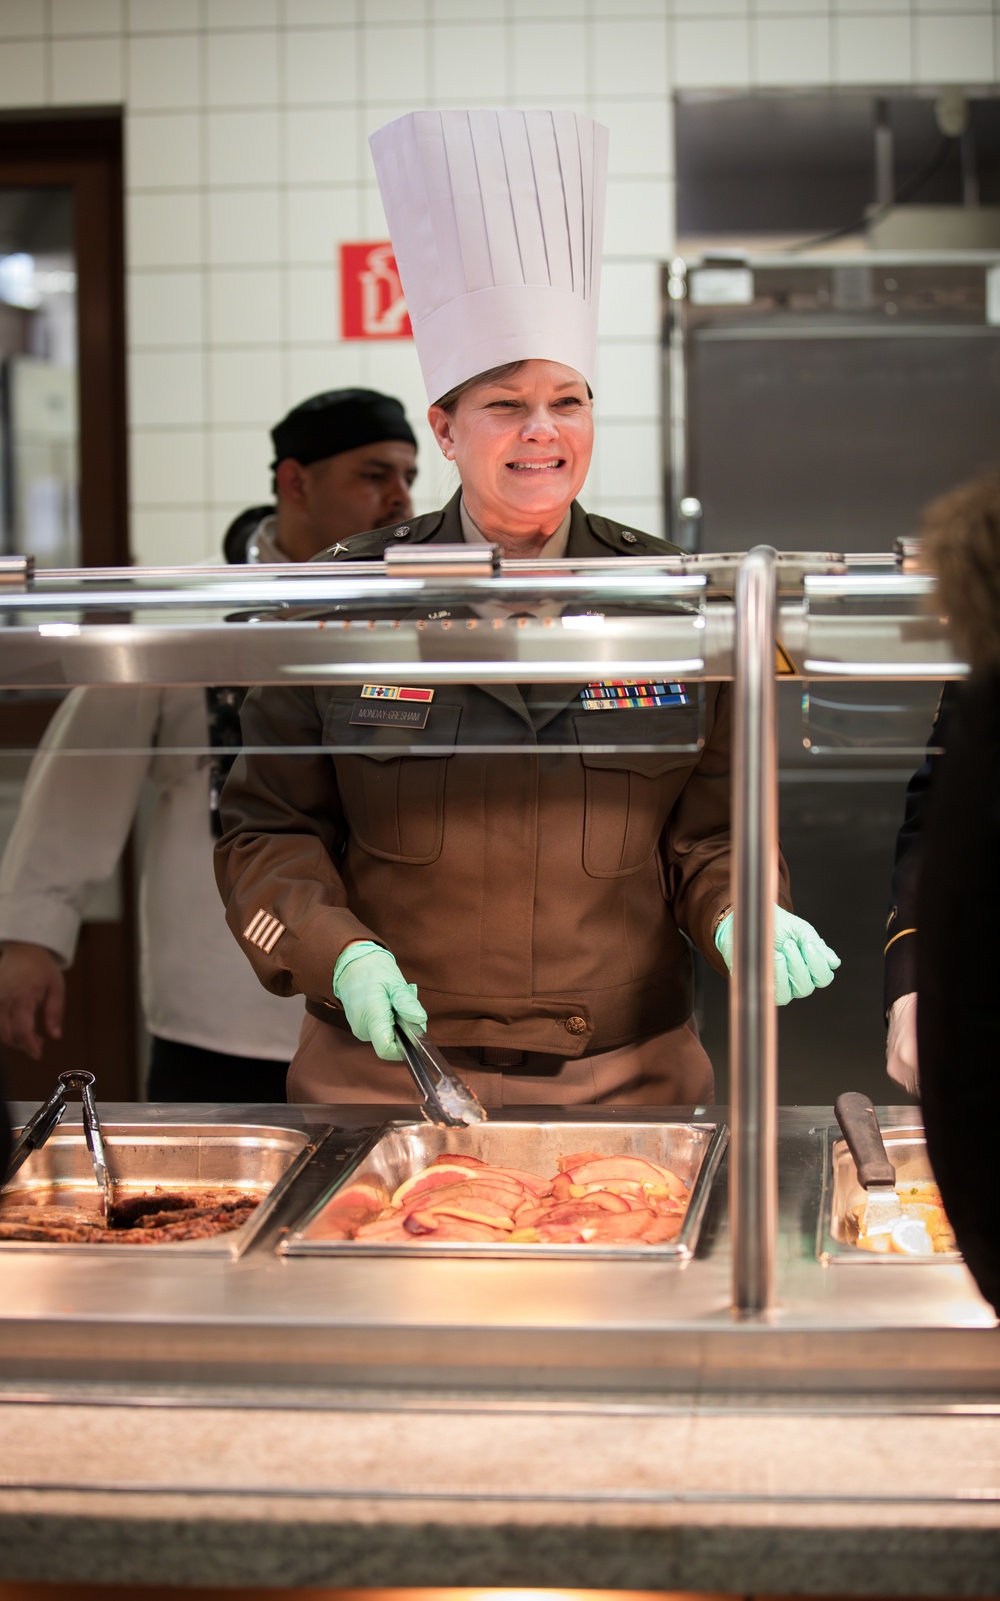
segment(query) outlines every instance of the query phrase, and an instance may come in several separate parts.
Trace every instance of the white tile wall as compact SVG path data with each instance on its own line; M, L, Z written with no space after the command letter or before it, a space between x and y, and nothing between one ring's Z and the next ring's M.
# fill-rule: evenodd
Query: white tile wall
M426 27L397 25L390 28L378 27L369 29L363 37L363 48L359 51L360 69L357 98L369 101L404 100L411 105L420 105L429 92L429 41Z
M596 435L595 453L602 501L609 506L622 504L620 515L626 515L624 503L635 498L653 502L660 492L661 454L662 446L659 424L655 421L625 421L614 418L604 418Z
M233 32L209 33L206 42L206 96L209 106L225 107L275 105L278 99L279 67L273 30L256 32L238 33Z
M50 0L50 14L52 34L57 37L78 36L99 34L120 35L123 24L123 0Z
M465 96L470 104L483 101L502 102L506 96L509 31L505 26L477 22L472 24L441 23L430 30L431 78L430 91L440 104L454 104Z
M675 24L674 44L675 52L675 83L681 87L716 87L741 88L748 85L750 77L750 35L748 21L744 18L681 18Z
M123 91L123 48L120 38L55 39L51 48L51 97L54 104L101 104L114 105L121 102Z
M312 267L290 268L285 277L287 287L288 339L294 344L334 344L339 336L339 288L336 275L332 275L328 265Z
M202 117L195 113L140 113L130 116L127 123L125 142L126 185L130 190L192 188L199 186L202 174Z
M836 81L842 84L871 84L886 85L910 81L912 74L912 30L910 17L846 15L836 17L834 28L834 73Z
M40 42L16 42L4 44L0 52L0 107L30 107L44 102L46 98L46 59L45 46Z
M355 110L326 108L304 109L293 108L284 113L284 180L291 184L340 182L356 174L358 163L358 117Z
M45 12L37 0L3 0L0 10L0 39L6 40L45 37Z
M316 265L334 271L338 243L370 237L360 226L359 187L355 185L332 187L295 188L285 192L285 247L287 260L296 265Z
M362 371L362 351L360 345L351 342L323 345L313 344L289 349L287 362L289 390L292 404L313 394L340 387L357 387L365 383ZM274 411L271 421L276 421L284 411L279 406Z
M205 277L200 269L195 271L134 271L129 274L127 308L129 338L133 349L175 348L185 346L196 348L202 343L205 333L203 285Z
M126 216L126 259L129 268L196 266L203 261L202 198L198 192L141 194L129 197Z
M210 271L208 275L208 338L212 345L247 345L280 344L282 332L283 284L280 272L275 268Z
M130 39L128 49L127 76L129 108L133 110L175 110L199 107L202 100L201 40L195 33L163 37L137 36Z
M206 497L206 442L203 432L183 429L165 430L135 429L131 437L131 485L134 504L144 506L202 506Z
M206 134L206 176L209 187L219 186L276 184L279 179L279 116L277 110L213 111L204 118Z
M272 448L267 427L216 429L212 436L210 465L212 501L239 505L262 504L271 499L269 464L272 458Z
M252 27L273 27L277 24L279 11L278 0L205 0L205 20L210 29L240 29Z
M204 358L199 351L156 351L141 350L133 352L130 364L130 408L132 425L137 428L188 427L199 426L206 421L205 408Z
M131 544L134 560L141 565L196 563L219 551L226 524L204 509L168 508L150 508L134 506L131 518Z
M348 28L288 31L284 41L284 94L287 105L333 105L354 102L358 97L358 39L356 30Z
M662 260L673 247L673 184L660 181L636 179L610 178L608 184L605 229L605 257L646 256Z
M563 22L530 20L514 31L511 52L513 98L518 102L553 96L578 96L587 82L587 40L584 28Z
M646 419L656 416L660 408L660 352L656 345L646 341L640 344L611 342L603 339L599 348L595 389L595 417L599 425L606 419Z
M963 15L960 26L957 16L919 16L916 22L916 78L922 82L947 82L980 81L985 63L992 63L994 43L994 20L989 16Z
M207 262L214 266L241 266L255 264L273 264L281 259L282 245L281 195L276 187L268 189L216 190L207 206Z
M215 424L253 424L266 428L285 410L282 359L279 349L258 348L243 350L214 350L209 353L209 421Z
M760 85L821 85L829 82L832 70L831 28L828 17L760 17L755 28L755 60L754 81Z
M196 29L200 22L200 0L127 0L127 27L132 34L149 33L189 32Z
M605 259L602 270L600 329L603 338L624 338L648 341L658 325L660 288L658 263L615 260Z
M668 89L667 62L667 24L663 19L598 21L593 24L594 92L600 96L664 95Z
M364 384L398 393L412 414L422 449L417 509L438 505L454 484L422 421L425 403L412 342L352 343L339 340L338 246L342 241L384 237L385 223L365 141L373 127L419 105L567 104L591 112L612 130L598 390L599 442L586 493L595 509L661 532L659 271L673 244L674 180L671 104L674 89L995 82L1000 58L1000 0L0 0L0 107L122 103L125 107L133 546L140 559L194 559L217 552L226 521L243 505L268 498L269 426L294 402L325 388Z
M671 107L663 96L656 99L611 100L598 98L593 102L593 115L609 128L609 174L625 177L640 175L662 178L673 172L673 133Z

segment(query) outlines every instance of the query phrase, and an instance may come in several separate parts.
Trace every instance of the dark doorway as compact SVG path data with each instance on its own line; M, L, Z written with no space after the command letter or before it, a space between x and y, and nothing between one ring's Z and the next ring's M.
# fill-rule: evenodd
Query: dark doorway
M122 124L120 114L69 112L62 116L0 115L0 353L3 357L2 548L30 554L46 566L121 566L129 563L125 354ZM7 1094L35 1101L51 1089L56 1072L72 1066L94 1071L100 1100L135 1099L137 1046L134 923L127 857L117 885L95 917L84 921L74 963L67 976L67 1001L62 1040L49 1043L41 1065L14 1051L3 1052ZM0 689L0 821L11 823L28 760L61 698Z
M78 550L72 565L97 566L125 565L129 561L127 506L122 140L121 117L103 115L52 119L0 118L0 249L5 259L12 255L33 256L32 246L59 256L69 243L75 298L78 447ZM6 305L0 311L9 319L32 309Z

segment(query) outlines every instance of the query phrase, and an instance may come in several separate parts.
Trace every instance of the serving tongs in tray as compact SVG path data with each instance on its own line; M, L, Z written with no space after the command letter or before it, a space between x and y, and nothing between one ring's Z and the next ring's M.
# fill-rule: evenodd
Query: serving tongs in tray
M396 1039L412 1077L423 1098L423 1112L429 1122L445 1127L468 1126L487 1121L487 1113L473 1092L458 1078L440 1052L421 1029L397 1017L395 1027Z
M81 1070L71 1070L59 1074L56 1088L50 1097L33 1115L22 1131L15 1145L3 1177L3 1184L7 1185L30 1155L43 1146L61 1121L67 1109L67 1094L73 1090L79 1090L82 1101L82 1119L85 1138L92 1161L96 1180L101 1192L103 1213L109 1222L113 1221L115 1208L112 1182L107 1162L100 1122L93 1096L94 1074Z

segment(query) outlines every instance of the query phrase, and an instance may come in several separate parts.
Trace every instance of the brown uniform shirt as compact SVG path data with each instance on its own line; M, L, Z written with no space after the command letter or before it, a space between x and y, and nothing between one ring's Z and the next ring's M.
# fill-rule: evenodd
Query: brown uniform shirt
M361 686L255 689L242 708L244 743L269 752L239 757L224 788L216 872L229 923L264 985L278 994L303 993L314 1016L348 1027L331 989L335 960L349 941L374 938L390 950L429 1014L429 1032L441 1046L502 1047L569 1058L605 1051L681 1025L693 1010L693 964L685 933L717 969L725 970L712 939L715 922L730 900L730 687L715 682L703 686L703 748L695 752L675 748L691 733L691 708L658 707L616 712L585 712L579 684L436 687L424 730L351 724ZM674 548L573 505L568 556L662 554ZM405 539L461 543L458 496L443 511L402 525ZM345 557L379 556L398 531L390 529L352 539ZM614 749L591 750L599 718ZM311 755L284 755L280 746L314 747ZM428 756L409 753L418 741L428 744Z

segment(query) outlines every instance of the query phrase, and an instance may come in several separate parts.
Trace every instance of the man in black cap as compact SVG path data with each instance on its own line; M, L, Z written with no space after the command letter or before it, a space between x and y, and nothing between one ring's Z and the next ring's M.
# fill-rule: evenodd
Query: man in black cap
M141 863L142 994L152 1047L148 1092L153 1101L283 1101L285 1070L298 1038L302 1002L280 1000L261 989L226 926L211 870L218 791L237 750L242 689L132 688L74 689L58 710L31 767L23 803L0 864L0 1043L39 1059L48 1040L61 1037L65 995L63 971L72 962L81 918L94 883L111 873L127 839L144 780L151 778L157 799ZM416 441L399 401L371 390L349 389L320 394L298 405L273 429L275 506L256 507L237 518L226 535L225 554L230 562L301 562L364 531L411 517L410 487L416 475ZM114 760L74 755L69 784L61 751L117 750Z
M225 548L229 561L305 561L324 550L345 544L354 534L386 526L412 515L410 490L417 473L416 440L399 400L368 389L343 389L317 395L295 407L271 432L275 454L272 469L277 506L254 508L237 518L226 535Z

